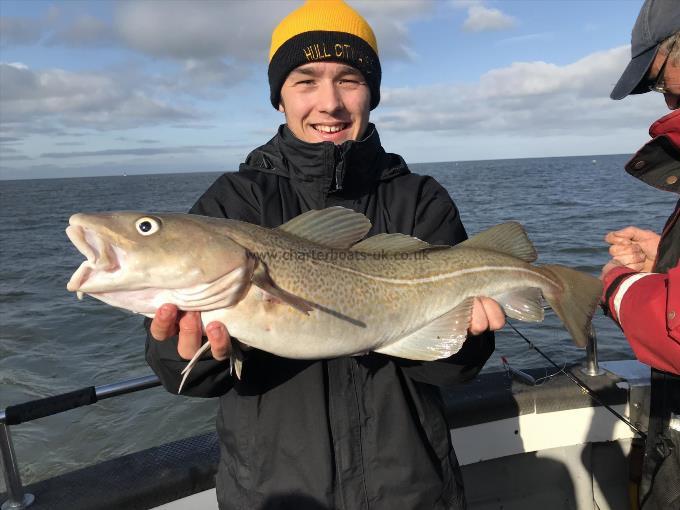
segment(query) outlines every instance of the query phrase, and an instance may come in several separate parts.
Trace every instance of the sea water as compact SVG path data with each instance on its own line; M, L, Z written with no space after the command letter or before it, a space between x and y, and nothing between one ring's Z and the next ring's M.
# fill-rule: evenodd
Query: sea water
M182 174L4 181L0 183L0 408L93 385L102 385L152 373L145 362L142 318L86 297L81 303L64 286L83 259L64 234L70 214L83 211L127 210L185 212L220 174ZM677 198L638 182L623 171L626 155L436 163L412 165L412 172L432 175L450 192L469 235L504 221L515 220L523 223L539 254L539 262L564 264L597 275L608 257L603 237L607 231L631 224L660 231ZM130 452L213 430L217 400L172 396L159 387L11 428L23 482L29 483ZM574 347L558 319L551 313L541 325L514 324L559 365L583 359L583 351ZM543 367L548 364L508 327L497 334L497 349L484 370L501 370L500 356L505 356L515 368ZM619 328L599 313L594 322L598 336L600 360L634 357Z

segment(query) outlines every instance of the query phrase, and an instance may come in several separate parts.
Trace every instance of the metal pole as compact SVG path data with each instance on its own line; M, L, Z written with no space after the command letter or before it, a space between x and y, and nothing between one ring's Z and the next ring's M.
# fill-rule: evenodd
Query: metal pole
M119 396L125 394L143 390L162 385L158 377L154 375L149 375L123 381L95 387L95 392L98 400Z
M4 422L0 422L0 456L2 460L3 474L7 488L8 500L2 504L1 510L23 510L32 504L35 498L32 494L24 493L21 481L16 458L11 438L9 427Z
M594 328L591 324L588 340L586 347L586 362L580 367L580 371L584 374L591 377L598 376L604 374L604 370L599 367L597 351L597 340Z

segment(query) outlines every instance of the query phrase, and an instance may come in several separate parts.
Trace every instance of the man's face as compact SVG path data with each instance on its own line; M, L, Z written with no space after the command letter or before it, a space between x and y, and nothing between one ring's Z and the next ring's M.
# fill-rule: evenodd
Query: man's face
M650 82L659 80L666 92L664 94L666 103L669 109L674 110L680 108L680 62L674 50L670 55L658 51L647 75ZM659 72L663 66L662 76L659 76ZM675 43L680 45L680 42Z
M339 144L349 140L358 140L363 136L369 121L370 107L370 91L361 72L354 68L345 64L333 62L318 62L303 65L293 70L288 76L281 89L281 103L279 108L285 115L287 125L296 137L305 142L314 143L328 141Z

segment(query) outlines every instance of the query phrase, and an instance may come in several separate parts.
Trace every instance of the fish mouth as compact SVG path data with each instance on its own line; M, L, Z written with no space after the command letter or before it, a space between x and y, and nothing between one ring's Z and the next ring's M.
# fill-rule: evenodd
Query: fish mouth
M66 234L76 248L86 259L73 274L67 285L67 290L78 293L80 299L83 292L94 291L93 280L100 275L111 275L121 269L121 251L111 243L105 241L102 236L93 230L86 227L71 224L66 230Z

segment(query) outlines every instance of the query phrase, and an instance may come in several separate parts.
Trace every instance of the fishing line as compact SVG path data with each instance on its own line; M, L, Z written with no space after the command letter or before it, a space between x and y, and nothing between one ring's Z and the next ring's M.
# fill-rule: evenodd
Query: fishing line
M537 378L535 378L529 374L521 370L514 368L509 362L505 356L500 356L501 360L507 376L512 379L515 379L530 386L539 386L543 384L547 381L563 372L566 367L566 361L561 369L551 374L548 374L548 367L545 368L545 376Z
M566 373L565 368L566 370L566 362L565 362L560 370L551 374L548 374L548 370L546 367L545 371L546 375L542 377L536 379L535 386L538 386L543 384L547 381L561 373Z
M639 434L642 439L646 441L647 435L634 425L629 420L603 401L582 381L571 373L561 368L544 353L531 341L524 335L508 320L506 321L508 325L523 339L529 344L529 347L533 349L557 369L562 372L573 382L589 395L594 401L609 411L616 417L630 427L634 431Z

